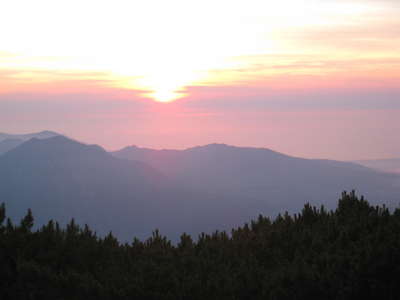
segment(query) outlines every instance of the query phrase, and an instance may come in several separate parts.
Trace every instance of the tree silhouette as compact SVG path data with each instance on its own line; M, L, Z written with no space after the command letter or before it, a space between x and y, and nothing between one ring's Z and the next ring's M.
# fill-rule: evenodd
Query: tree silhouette
M184 233L176 246L157 230L145 241L134 238L131 244L120 243L111 232L103 237L97 236L88 225L80 226L73 220L63 228L55 221L51 220L39 229L33 230L34 220L31 210L16 226L7 218L4 204L0 205L0 299L398 299L400 294L400 209L391 211L385 207L373 207L363 197L358 198L355 192L344 192L339 200L337 210L327 211L323 206L319 208L306 204L299 214L290 215L286 212L273 219L262 216L229 232L216 231L211 234L202 233L196 239Z

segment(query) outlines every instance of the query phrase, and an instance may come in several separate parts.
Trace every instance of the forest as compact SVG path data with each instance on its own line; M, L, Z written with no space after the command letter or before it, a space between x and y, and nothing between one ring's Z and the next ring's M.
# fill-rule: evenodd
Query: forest
M293 215L284 212L273 219L262 216L228 232L218 231L193 237L184 233L176 243L169 240L156 229L147 240L132 239L132 243L122 243L111 233L105 236L98 236L88 225L80 226L73 219L65 227L53 220L39 228L34 225L34 216L30 209L18 224L14 223L7 217L4 203L0 208L0 299L210 299L400 299L400 209L390 210L384 206L371 206L368 201L352 192L343 192L334 211L306 204L301 211Z

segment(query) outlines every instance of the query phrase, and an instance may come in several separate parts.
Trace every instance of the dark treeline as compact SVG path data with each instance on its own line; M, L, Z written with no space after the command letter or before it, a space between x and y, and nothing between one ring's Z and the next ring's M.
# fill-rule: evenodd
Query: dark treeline
M390 211L384 207L374 207L353 193L343 193L335 212L305 205L301 213L291 216L286 213L272 220L261 216L256 220L230 232L216 232L210 235L202 234L195 240L184 233L178 243L174 244L156 230L147 241L133 240L132 244L122 244L111 234L105 237L98 237L88 226L80 227L72 221L63 229L54 220L37 230L32 230L33 217L30 211L17 225L6 219L4 204L0 209L0 299L320 299L400 299L400 209Z

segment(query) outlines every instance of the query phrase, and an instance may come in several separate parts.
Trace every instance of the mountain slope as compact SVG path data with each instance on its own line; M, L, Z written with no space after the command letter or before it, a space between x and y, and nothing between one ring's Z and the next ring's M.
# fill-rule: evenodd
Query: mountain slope
M400 174L400 158L394 158L392 159L385 159L371 160L367 160L355 161L355 163L362 165L366 167L374 169L382 172L395 173Z
M25 142L33 138L41 139L45 139L57 136L61 135L60 134L50 131L42 131L42 132L27 134L14 134L0 133L0 155L9 151L15 148Z
M33 139L6 153L0 157L0 187L2 198L6 203L11 215L19 218L27 208L31 208L36 212L39 223L46 222L50 216L65 222L73 217L82 222L93 224L100 231L108 227L123 235L126 226L138 222L128 222L131 214L137 217L148 209L143 203L150 207L157 199L158 191L161 187L164 176L144 163L125 161L113 157L98 146L89 146L73 141L61 136L45 139L46 140Z
M85 145L60 136L42 140L31 139L0 157L0 185L1 197L0 202L5 201L9 215L16 219L21 218L29 207L33 210L38 224L46 223L51 217L66 223L73 217L81 224L86 223L91 224L98 233L105 234L109 229L120 238L127 241L136 236L143 238L150 236L153 229L159 228L172 239L178 239L182 228L195 235L203 231L209 232L217 228L225 229L235 226L248 219L241 211L241 209L233 204L227 210L225 205L229 203L229 199L191 191L181 186L172 184L163 174L143 162L131 161L115 158L98 146Z
M260 214L271 215L281 211L294 211L302 208L305 202L333 207L342 190L356 189L378 203L397 205L399 188L395 186L398 176L379 173L355 164L332 161L300 159L288 156L266 149L242 148L216 144L184 150L155 150L132 147L111 155L98 146L82 144L62 136L58 136L46 139L32 139L0 156L0 202L6 202L9 216L20 219L32 207L38 224L44 224L50 217L67 223L73 216L80 224L87 223L102 234L111 229L120 239L127 241L134 237L147 238L156 227L162 229L162 233L176 240L182 227L194 236L203 231L207 232L232 228Z
M326 160L314 160L291 157L268 149L235 147L221 144L212 144L183 150L156 150L133 147L128 147L113 153L117 157L142 161L160 170L165 174L180 184L190 187L202 192L228 195L237 201L243 201L247 203L245 210L250 214L254 214L258 211L265 214L266 206L271 213L284 210L294 211L300 208L306 202L333 207L339 191L356 189L371 199L386 200L396 206L399 199L398 176L380 173L357 164Z
M10 139L7 139L0 141L0 155L9 151L15 148L24 142L23 140L12 138L14 139L8 138Z
M26 141L32 138L45 139L52 137L59 136L60 134L50 131L42 131L42 132L26 134L14 134L0 133L0 142L5 140L8 139L16 139Z

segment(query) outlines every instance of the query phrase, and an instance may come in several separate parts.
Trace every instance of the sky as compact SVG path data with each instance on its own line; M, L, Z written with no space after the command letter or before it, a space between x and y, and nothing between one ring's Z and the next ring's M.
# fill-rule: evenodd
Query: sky
M53 130L86 142L99 144L111 151L129 145L157 148L183 148L217 142L241 146L264 147L299 157L351 160L400 157L400 2L396 0L327 0L234 1L150 0L145 1L3 0L0 5L0 132L25 133L43 130Z

